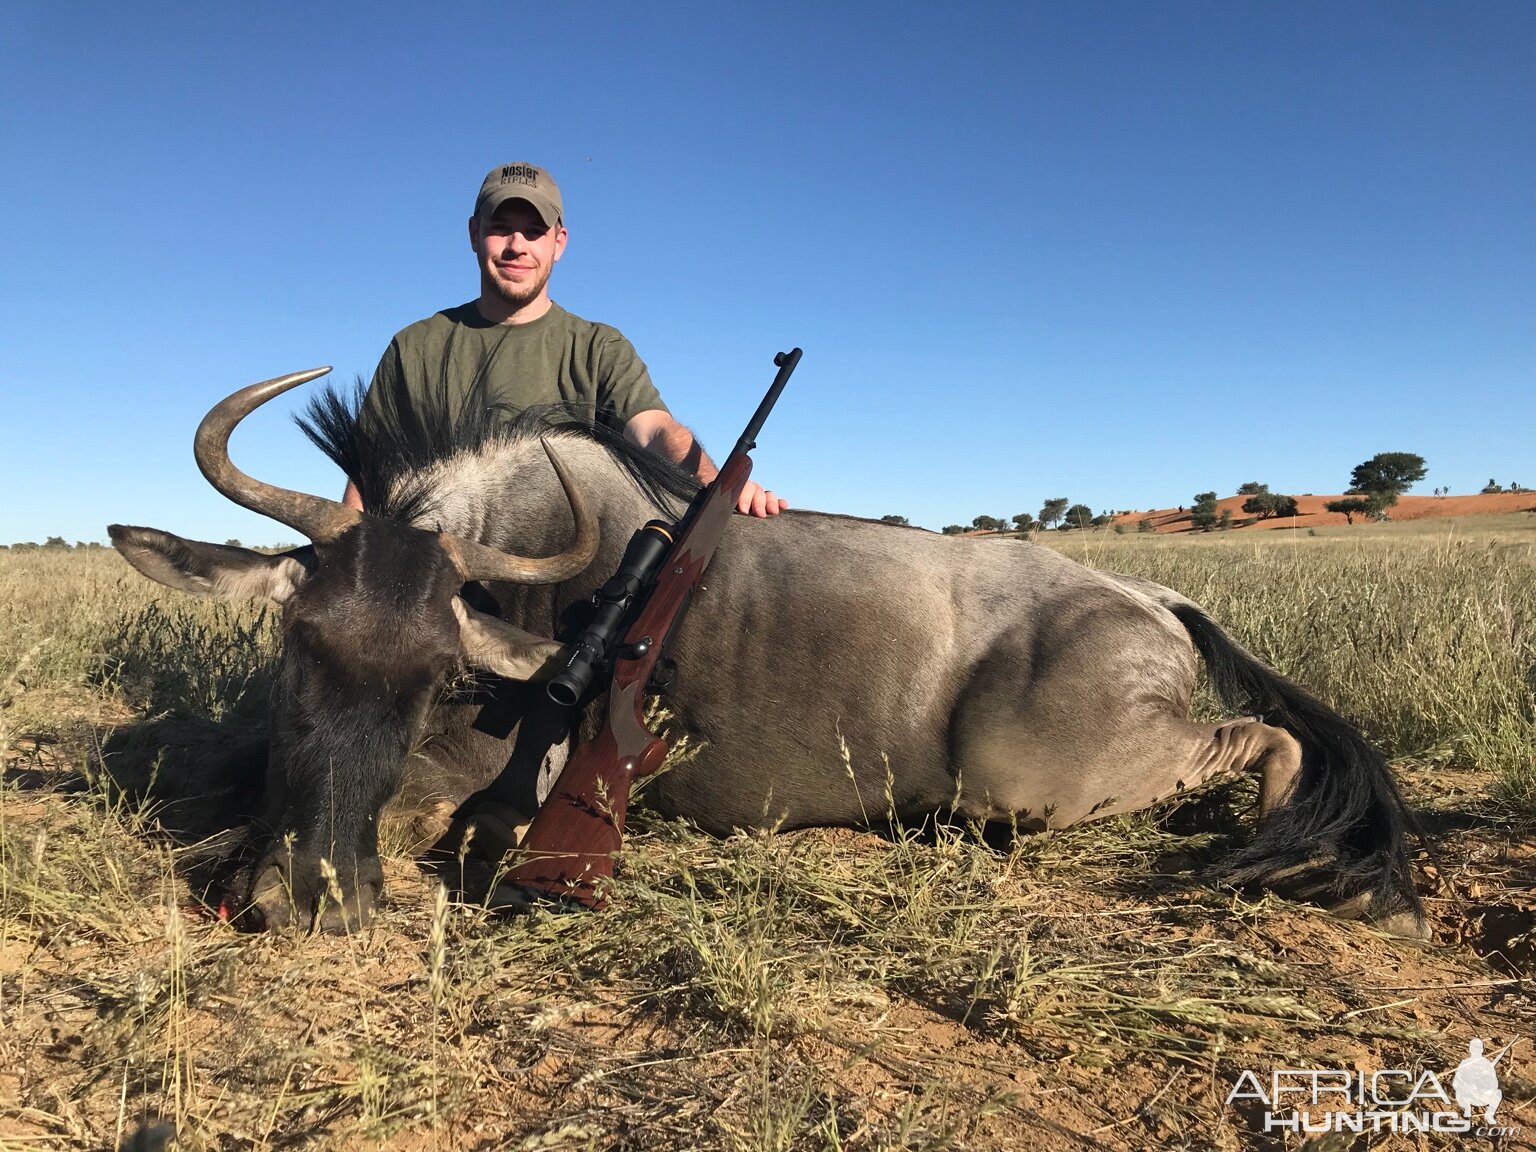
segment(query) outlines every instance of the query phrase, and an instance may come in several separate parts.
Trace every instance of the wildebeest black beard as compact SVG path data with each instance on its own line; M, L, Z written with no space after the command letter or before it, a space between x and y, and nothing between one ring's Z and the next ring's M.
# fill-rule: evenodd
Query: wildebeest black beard
M323 676L310 652L290 650L284 653L273 701L263 813L247 851L254 861L234 877L224 899L229 909L244 910L252 927L310 926L312 917L325 930L348 930L366 923L382 886L378 836L380 811L400 787L406 757L439 685L418 675L405 691L327 670Z

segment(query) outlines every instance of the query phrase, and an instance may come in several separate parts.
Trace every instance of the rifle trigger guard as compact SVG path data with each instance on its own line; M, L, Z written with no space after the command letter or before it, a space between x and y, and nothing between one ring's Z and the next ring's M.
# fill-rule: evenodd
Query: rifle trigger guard
M646 685L646 691L653 695L662 695L669 691L675 684L677 675L677 667L674 661L667 657L663 656L656 661Z

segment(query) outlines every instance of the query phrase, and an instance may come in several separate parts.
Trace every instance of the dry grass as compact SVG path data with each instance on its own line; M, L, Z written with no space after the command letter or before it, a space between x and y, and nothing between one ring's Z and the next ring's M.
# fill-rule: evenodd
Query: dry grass
M207 740L228 741L258 722L273 637L269 617L157 592L108 553L0 557L0 1149L110 1147L162 1117L188 1149L405 1147L571 1149L1277 1148L1222 1102L1238 1070L1299 1061L1446 1069L1467 1036L1532 1035L1536 1013L1518 972L1530 919L1519 891L1536 873L1516 819L1530 814L1536 580L1529 554L1482 541L1391 541L1358 547L1257 542L1075 540L1091 562L1160 579L1200 600L1260 655L1331 698L1398 756L1411 788L1438 804L1446 871L1428 891L1440 945L1425 951L1266 897L1256 901L1202 882L1203 865L1240 831L1251 796L1242 786L1202 794L1169 811L1013 841L951 826L711 838L637 810L611 907L603 914L507 920L455 903L408 858L388 859L389 901L374 927L347 939L241 935L197 907L186 878L198 853L163 833L153 804L128 798L93 768L109 735L161 776L159 794L190 786ZM1508 1117L1533 1123L1520 1046L1504 1067ZM1514 909L1513 927L1493 940L1480 909ZM162 761L143 749L169 732L183 747ZM1477 953L1505 949L1497 971Z

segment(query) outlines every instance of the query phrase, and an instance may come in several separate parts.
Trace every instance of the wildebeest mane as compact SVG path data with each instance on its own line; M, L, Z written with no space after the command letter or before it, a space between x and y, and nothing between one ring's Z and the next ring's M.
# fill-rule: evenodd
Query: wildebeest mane
M455 397L442 376L423 395L409 392L401 382L368 391L360 376L348 392L329 386L312 398L304 413L294 418L309 439L354 482L368 513L409 523L431 516L441 497L440 478L432 473L433 465L460 455L494 453L497 448L550 433L581 437L602 446L658 511L669 512L667 496L687 501L699 490L698 481L678 466L627 441L621 433L600 424L592 425L564 404L537 405L519 412L490 398L485 377L480 373L460 395Z

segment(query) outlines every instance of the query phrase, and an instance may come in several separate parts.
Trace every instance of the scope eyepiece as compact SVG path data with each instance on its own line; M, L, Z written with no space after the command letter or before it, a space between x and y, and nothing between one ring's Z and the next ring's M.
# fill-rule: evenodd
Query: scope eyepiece
M586 651L578 650L571 658L566 667L547 683L547 694L552 701L564 707L572 707L578 702L589 686L600 661L594 661Z

